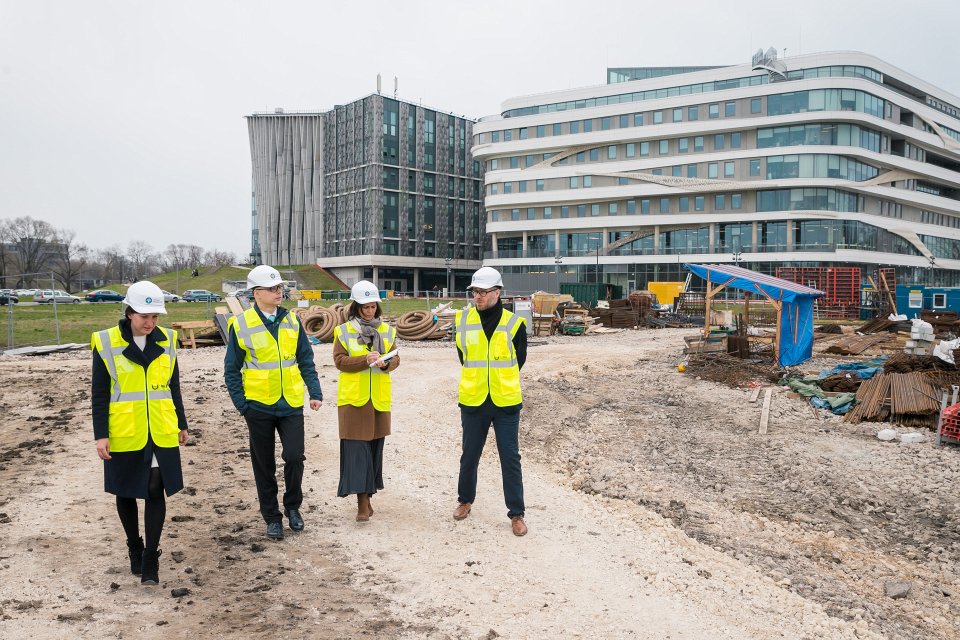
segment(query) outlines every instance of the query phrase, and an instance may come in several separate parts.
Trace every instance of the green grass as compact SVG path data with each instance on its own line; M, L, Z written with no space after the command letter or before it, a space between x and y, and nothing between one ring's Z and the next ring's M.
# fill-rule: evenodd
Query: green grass
M52 304L24 306L20 305L13 306L11 315L6 307L0 307L4 332L0 339L0 348L9 347L8 338L12 326L14 347L58 344ZM122 316L122 303L83 304L57 304L60 343L88 343L93 332L113 326ZM166 304L167 314L161 317L160 325L167 326L174 322L212 319L215 306L225 306L225 302L208 304L204 302L188 303L179 302ZM382 301L382 307L385 315L394 317L411 310L427 310L437 305L437 299L431 298L428 304L426 299L406 298L389 298ZM317 305L328 307L338 302L345 303L350 301L322 300L309 302L310 306ZM288 300L283 303L285 307L294 308L298 302ZM456 299L456 307L461 308L463 300Z

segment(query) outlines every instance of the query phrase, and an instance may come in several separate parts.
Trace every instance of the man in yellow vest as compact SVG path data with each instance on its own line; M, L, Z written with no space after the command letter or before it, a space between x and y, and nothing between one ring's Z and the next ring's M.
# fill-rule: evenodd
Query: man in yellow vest
M228 324L228 343L225 358L225 382L234 404L247 421L251 457L261 514L267 524L267 536L272 539L283 539L282 513L278 507L275 452L275 430L281 439L285 487L282 505L292 531L303 531L304 523L300 510L303 498L302 483L305 456L303 404L305 390L309 392L311 410L318 410L322 403L322 393L314 363L313 350L295 315L281 306L284 291L281 275L272 267L260 264L249 272L246 285L253 291L254 305L242 314L231 318Z
M457 313L455 321L457 350L462 365L459 390L462 430L462 450L458 487L458 505L453 514L454 520L464 520L469 514L476 495L478 466L491 423L494 429L501 468L504 497L513 532L517 536L524 536L528 530L524 520L525 512L518 433L522 400L520 384L520 370L524 365L527 347L526 328L523 319L504 309L500 297L503 285L500 273L491 267L483 267L474 273L470 288L476 306Z

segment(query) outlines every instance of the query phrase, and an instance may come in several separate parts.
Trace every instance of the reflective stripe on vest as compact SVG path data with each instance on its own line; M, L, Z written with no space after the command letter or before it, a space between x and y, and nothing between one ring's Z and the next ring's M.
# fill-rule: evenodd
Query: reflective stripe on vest
M458 312L455 320L456 332L456 343L464 357L459 388L459 402L466 406L477 406L483 403L489 395L496 406L513 406L522 402L518 363L513 339L523 326L522 318L505 309L488 342L477 310L472 307L466 312Z
M305 386L301 376L296 356L300 326L294 314L289 313L279 322L276 340L261 319L254 306L240 315L230 318L227 326L233 328L240 346L245 354L241 369L245 398L268 405L275 404L282 396L291 407L303 407Z
M147 369L123 356L123 352L130 344L123 339L119 326L92 334L91 345L103 361L111 379L108 430L111 451L117 452L136 451L145 448L149 436L156 446L169 448L178 446L179 423L169 386L176 360L176 332L158 327L166 339L155 343L165 351L148 365Z
M340 372L338 377L337 402L338 406L346 405L363 406L372 400L375 410L383 412L390 411L392 395L391 390L392 386L390 374L377 367L369 367L361 372ZM344 348L351 357L365 357L371 350L359 342L360 333L350 321L335 327L334 337ZM396 330L382 321L377 330L384 344L384 353L390 352L393 348L396 338Z

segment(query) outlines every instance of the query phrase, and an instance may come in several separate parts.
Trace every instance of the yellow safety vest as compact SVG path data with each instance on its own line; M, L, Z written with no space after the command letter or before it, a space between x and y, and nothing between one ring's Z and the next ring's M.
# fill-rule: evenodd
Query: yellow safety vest
M227 328L233 327L240 346L245 353L241 371L245 398L267 405L275 404L282 396L289 405L294 408L303 406L305 386L299 368L296 356L300 326L294 314L288 313L280 323L276 340L262 321L255 307L251 307L241 315L230 317Z
M472 306L467 313L461 311L456 314L456 343L464 357L459 386L459 403L466 406L480 406L490 396L495 405L502 407L516 405L522 403L519 368L513 339L524 324L523 319L509 311L503 310L501 318L489 342L486 336L477 310Z
M119 326L91 334L91 346L103 361L111 379L108 426L109 447L112 452L124 452L141 450L147 445L148 434L157 447L171 448L178 446L179 424L169 385L176 361L176 332L158 327L166 339L156 342L165 352L151 362L145 372L142 366L124 357L122 352L130 344L123 338Z
M338 406L346 405L361 406L372 400L375 410L387 413L391 408L391 376L377 367L371 367L361 372L355 373L339 372L337 398ZM369 348L358 341L360 334L358 329L349 321L336 327L334 331L334 338L340 342L350 356L365 356L370 352ZM383 341L385 354L392 350L396 339L396 332L394 328L382 322L377 329Z

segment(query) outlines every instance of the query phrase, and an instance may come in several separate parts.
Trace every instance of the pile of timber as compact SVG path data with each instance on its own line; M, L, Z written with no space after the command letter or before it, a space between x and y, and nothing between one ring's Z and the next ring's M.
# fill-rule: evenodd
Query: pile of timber
M957 367L935 356L923 355L913 355L901 352L893 355L886 360L884 364L884 373L936 372L937 371L956 371Z
M864 380L855 375L837 374L829 376L818 381L818 385L823 390L829 392L857 392Z
M836 324L827 324L816 327L815 331L818 333L827 334L842 334L843 330L841 326Z
M884 332L897 332L901 327L902 323L893 321L883 318L876 318L865 323L857 329L857 333L864 334L872 334ZM909 323L906 323L906 329L909 330Z
M704 317L687 316L674 314L668 314L660 317L649 315L640 319L640 325L652 328L677 328L700 327L704 325Z
M957 311L941 310L925 310L920 311L920 319L932 325L935 334L944 333L957 333L959 324Z
M941 391L929 376L921 372L909 373L883 373L863 382L856 394L857 404L844 416L847 423L869 422L891 422L908 427L935 427L939 417Z
M852 336L844 337L839 339L824 351L827 353L832 353L844 355L858 355L872 347L888 341L890 338L890 334L873 334L875 335Z
M596 308L590 309L589 314L592 317L597 318L603 327L614 328L631 328L637 326L638 320L638 315L628 299L610 301L610 308L606 309L602 308Z

